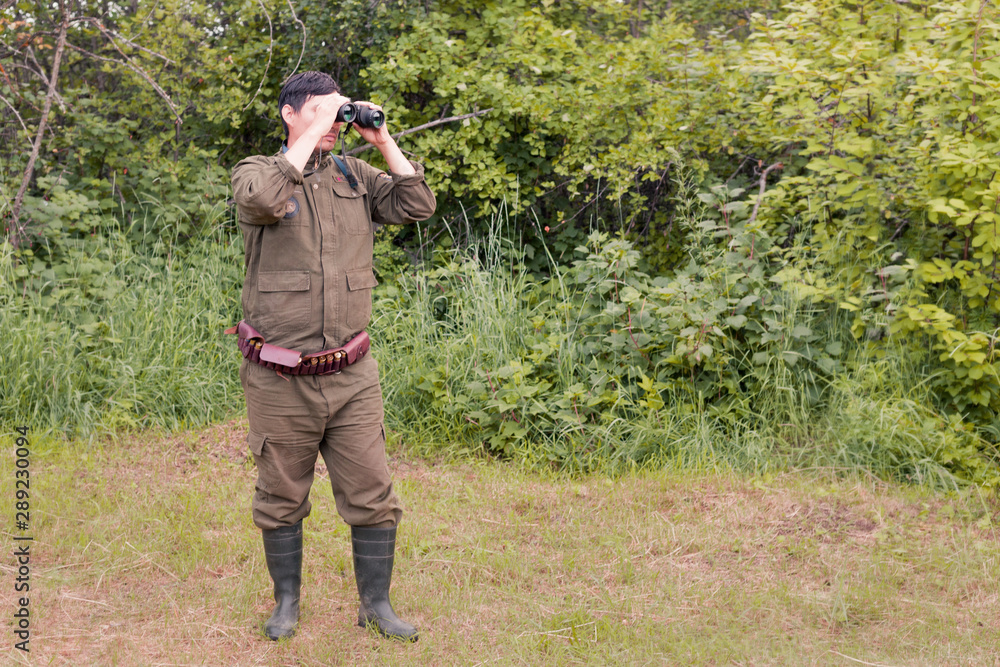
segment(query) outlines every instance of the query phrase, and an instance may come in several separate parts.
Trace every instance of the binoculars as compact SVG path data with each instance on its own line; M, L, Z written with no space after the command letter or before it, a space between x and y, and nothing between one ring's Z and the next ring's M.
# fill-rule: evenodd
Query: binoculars
M347 103L339 108L335 122L352 123L360 127L369 128L380 128L385 122L385 114L381 111L364 106Z

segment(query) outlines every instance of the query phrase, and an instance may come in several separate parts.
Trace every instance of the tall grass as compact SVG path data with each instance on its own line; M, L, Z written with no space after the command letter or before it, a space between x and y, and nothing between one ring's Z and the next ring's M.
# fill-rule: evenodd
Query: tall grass
M642 467L755 471L815 467L844 471L865 470L879 477L913 481L941 488L956 488L978 474L968 468L969 460L996 472L996 465L979 458L984 446L959 419L938 415L922 369L908 358L906 348L887 340L876 346L850 336L848 318L836 307L790 307L784 312L787 331L801 325L822 332L819 348L834 343L846 348L841 357L850 361L832 375L795 371L778 357L751 369L753 391L721 403L702 395L685 382L669 382L660 392L665 406L655 411L643 406L635 386L639 372L629 368L599 416L575 420L553 406L559 399L596 382L583 339L592 337L581 305L592 285L572 285L564 267L553 264L546 278L531 277L498 241L503 225L498 217L489 238L438 255L433 268L417 272L381 294L373 327L383 370L388 419L410 444L426 451L456 455L492 452L562 469L619 472ZM484 412L497 412L500 379L483 373L515 365L529 369L539 347L552 346L554 358L542 374L524 380L527 398L510 412L521 411L516 426L505 417L485 430L479 421ZM539 337L539 320L560 322L556 336ZM496 436L508 427L524 433L510 441ZM482 385L488 381L493 400L483 396ZM532 393L531 383L554 385Z
M60 296L80 289L72 275L45 288L44 294L18 289L17 269L10 245L0 245L0 361L0 421L9 424L27 424L76 436L92 435L100 431L156 426L172 429L224 419L240 408L240 390L234 371L233 342L222 335L222 330L238 319L243 257L241 243L217 224L186 245L182 255L167 247L136 250L131 229L114 229L104 238L104 252L113 259L115 270L103 282L103 296L81 303Z
M831 375L794 371L776 357L759 366L742 361L749 389L720 400L675 377L654 392L664 405L650 407L651 393L639 390L642 369L612 355L615 377L592 362L615 331L593 325L593 285L576 283L568 268L552 263L548 277L527 272L500 216L487 237L438 254L396 281L385 281L376 291L372 332L375 356L380 359L388 425L418 450L455 456L487 454L518 458L538 467L619 472L645 467L757 471L811 467L868 471L878 476L953 488L983 471L969 473L969 461L981 461L982 444L958 419L937 414L921 368L889 340L875 348L850 336L847 323L835 308L786 308L787 330L801 324L822 333L821 345L838 342L852 362ZM242 242L231 221L221 216L198 237L185 243L135 246L135 228L117 228L106 237L104 252L115 260L106 298L89 300L86 306L52 297L75 289L72 277L50 287L45 297L20 290L14 257L8 244L0 250L0 422L80 436L151 427L173 429L223 420L243 411L237 372L239 356L223 329L239 319L243 266Z

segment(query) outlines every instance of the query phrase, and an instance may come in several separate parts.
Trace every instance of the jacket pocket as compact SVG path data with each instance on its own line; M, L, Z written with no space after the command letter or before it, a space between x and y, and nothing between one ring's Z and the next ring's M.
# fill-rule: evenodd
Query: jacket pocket
M356 189L352 189L346 181L334 181L332 189L334 194L333 202L335 219L337 220L337 225L345 229L347 233L354 235L365 235L373 232L373 225L368 211L367 200L367 191L363 183L358 182Z
M309 271L263 271L258 274L257 286L259 295L257 319L262 323L258 327L267 331L293 332L308 324L311 313L311 283Z
M353 332L359 332L368 326L372 312L372 290L378 283L371 268L365 268L346 272L348 289L347 298L347 311L345 320L348 328Z

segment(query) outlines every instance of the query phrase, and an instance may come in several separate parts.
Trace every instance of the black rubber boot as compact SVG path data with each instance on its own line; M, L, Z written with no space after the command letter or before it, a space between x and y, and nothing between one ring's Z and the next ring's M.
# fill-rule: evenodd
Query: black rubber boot
M270 530L262 530L264 549L268 571L274 583L274 597L276 606L271 616L264 626L264 632L269 639L276 640L293 636L298 622L302 563L302 522Z
M418 641L418 634L415 628L398 617L393 610L389 598L389 592L394 559L396 528L359 527L352 526L353 561L360 600L358 626L371 627L384 637L412 642Z

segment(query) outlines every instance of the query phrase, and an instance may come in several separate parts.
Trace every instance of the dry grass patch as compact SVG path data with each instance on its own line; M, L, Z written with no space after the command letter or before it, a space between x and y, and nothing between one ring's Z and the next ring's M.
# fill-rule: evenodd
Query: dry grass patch
M393 599L398 612L421 629L421 642L408 646L379 640L354 625L357 607L347 528L336 514L321 461L306 529L302 617L297 637L275 645L256 631L271 609L270 586L248 504L255 474L244 445L245 423L238 421L195 432L121 439L81 450L70 444L35 443L33 463L32 640L30 657L4 646L10 664L181 665L459 664L846 664L991 665L1000 642L1000 542L994 529L997 509L973 493L949 496L812 472L764 478L664 472L612 478L544 475L485 461L447 464L415 459L396 446L392 466L408 512L400 529ZM0 588L0 605L14 611L13 585ZM12 494L12 462L4 459L3 493Z

